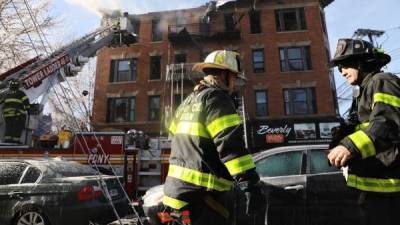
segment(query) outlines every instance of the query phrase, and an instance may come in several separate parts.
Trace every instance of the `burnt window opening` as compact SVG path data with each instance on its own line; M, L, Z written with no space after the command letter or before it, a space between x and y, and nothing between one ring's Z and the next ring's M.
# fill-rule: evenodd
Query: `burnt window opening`
M264 64L264 49L253 49L252 52L253 71L255 73L261 73L265 71Z
M153 42L162 41L162 37L161 26L160 28L161 24L161 20L159 19L153 19L152 22L152 40Z
M306 24L304 12L304 8L292 8L290 9L283 9L275 10L276 29L278 32L287 31L305 30L306 28Z
M251 11L249 12L250 24L250 33L252 34L256 34L261 33L261 24L260 15L261 15L260 11Z
M150 96L149 99L149 120L152 121L159 121L160 119L160 96L158 95L154 96Z
M118 123L123 122L134 122L135 120L135 97L123 97L119 98L108 98L107 103L107 122L114 122Z
M299 47L287 47L279 48L281 73L282 72L293 71L300 71L311 70L312 68L310 54L310 47L308 46L301 46Z
M234 14L232 13L226 13L228 14L224 14L225 30L226 31L234 31L235 29L235 23Z
M175 54L175 64L186 63L187 57L188 56L184 53L178 53L180 54Z
M151 56L150 59L150 80L159 80L161 77L161 56Z
M112 60L111 63L111 71L110 82L119 82L130 81L134 81L136 80L137 66L137 59L121 59L119 60Z
M256 91L255 91L256 109L256 116L260 117L264 116L268 116L268 95L266 90L258 90Z
M317 113L316 102L315 88L295 88L291 89L283 89L285 110L285 115L296 115L315 114Z

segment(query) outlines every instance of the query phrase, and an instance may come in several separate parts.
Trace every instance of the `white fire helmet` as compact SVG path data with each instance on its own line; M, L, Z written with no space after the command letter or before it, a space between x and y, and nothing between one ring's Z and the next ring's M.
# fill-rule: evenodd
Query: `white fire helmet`
M203 71L203 69L208 68L225 69L229 70L234 73L239 73L239 55L237 52L225 50L216 50L209 54L204 61L205 62L195 64L193 67L194 72L195 71Z

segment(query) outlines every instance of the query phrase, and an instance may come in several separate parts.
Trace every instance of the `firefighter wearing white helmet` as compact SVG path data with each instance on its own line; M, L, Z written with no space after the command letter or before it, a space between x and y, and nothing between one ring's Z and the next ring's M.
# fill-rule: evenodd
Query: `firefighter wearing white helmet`
M181 224L204 225L220 225L227 224L229 220L229 213L226 195L236 182L244 192L247 200L246 209L247 214L254 214L258 209L262 209L264 199L258 185L259 177L255 170L255 165L245 145L243 138L243 129L240 117L237 113L229 94L234 91L235 81L240 70L238 53L224 50L217 50L208 55L203 63L194 64L193 70L205 72L205 76L194 89L193 93L186 98L176 111L169 129L172 136L170 163L168 175L165 181L163 203L170 211L174 211L173 215L178 215L177 219Z

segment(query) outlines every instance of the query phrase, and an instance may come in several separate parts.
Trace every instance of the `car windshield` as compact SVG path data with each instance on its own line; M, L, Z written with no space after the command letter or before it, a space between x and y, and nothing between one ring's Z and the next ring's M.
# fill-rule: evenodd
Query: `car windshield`
M0 185L18 184L23 172L26 168L28 166L24 163L16 162L3 162L1 163L0 164Z

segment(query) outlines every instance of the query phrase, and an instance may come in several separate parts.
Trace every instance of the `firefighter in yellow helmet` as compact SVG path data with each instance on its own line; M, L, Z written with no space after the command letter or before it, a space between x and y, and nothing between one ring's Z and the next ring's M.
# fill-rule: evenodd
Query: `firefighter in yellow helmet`
M11 143L21 144L20 139L21 135L26 123L27 111L29 107L29 99L27 95L23 91L19 90L19 82L16 78L9 81L9 89L6 94L2 110L3 114L3 117L5 121L6 128L5 133L4 142Z
M380 49L375 48L372 43L364 40L352 39L339 39L335 55L332 61L350 85L360 87L354 95L353 102L349 114L349 120L356 128L344 137L337 146L331 149L327 157L333 166L348 166L347 185L360 193L359 202L366 219L366 224L371 225L378 224L382 225L397 224L395 218L400 209L400 154L399 150L400 130L400 79L392 73L380 71L383 66L390 62L391 58Z
M193 93L188 96L177 109L169 128L172 138L169 172L164 187L163 205L180 215L179 219L181 224L204 225L223 225L229 222L229 214L226 204L226 195L235 182L244 191L246 198L246 210L248 214L253 214L260 208L264 198L258 185L259 177L255 170L255 165L245 145L243 137L243 125L229 94L233 92L235 84L239 71L239 55L235 52L223 50L218 50L209 54L203 63L194 64L193 70L205 72L205 76L194 89Z

